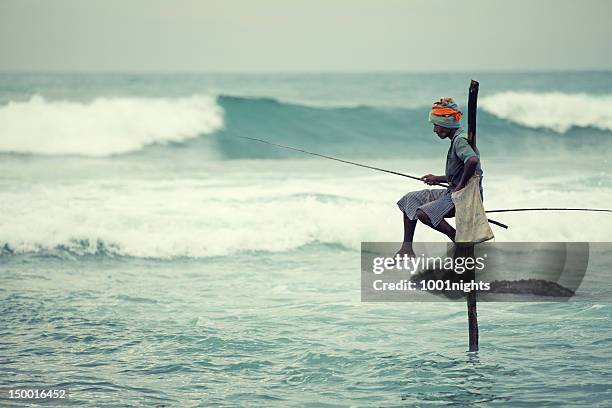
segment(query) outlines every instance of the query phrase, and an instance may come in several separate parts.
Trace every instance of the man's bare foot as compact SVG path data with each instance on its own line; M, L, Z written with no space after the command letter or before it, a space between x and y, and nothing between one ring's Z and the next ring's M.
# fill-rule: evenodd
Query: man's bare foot
M417 257L411 245L402 245L402 246L394 256L394 258L398 256L398 255L403 258L405 254L408 258L413 258Z

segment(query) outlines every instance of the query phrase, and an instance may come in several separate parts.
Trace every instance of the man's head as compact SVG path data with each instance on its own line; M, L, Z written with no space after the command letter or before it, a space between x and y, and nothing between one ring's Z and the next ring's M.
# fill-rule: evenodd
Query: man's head
M456 131L460 126L460 121L462 114L457 105L452 98L442 98L433 104L429 117L429 121L434 125L433 131L442 139L453 136Z

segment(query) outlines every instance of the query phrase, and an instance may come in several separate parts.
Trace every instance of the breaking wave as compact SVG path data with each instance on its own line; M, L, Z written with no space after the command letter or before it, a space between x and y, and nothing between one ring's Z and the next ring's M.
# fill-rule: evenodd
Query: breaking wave
M612 95L597 95L582 93L573 94L557 92L544 92L546 93L508 91L482 98L479 105L490 113L498 117L527 127L538 128L547 128L559 133L564 133L573 127L584 128L590 127L606 131L612 131Z
M212 153L209 157L228 159L284 159L297 157L296 153L241 139L235 136L247 136L345 157L403 157L411 159L440 155L440 144L433 143L431 125L427 119L428 107L383 107L379 106L321 107L285 102L276 99L221 95L216 97L199 95L179 98L97 98L90 102L48 100L36 95L25 101L12 101L0 108L0 152L39 155L111 156L120 154L151 151L153 145L170 155L175 155L177 146L198 155ZM528 145L536 136L541 147L580 149L612 149L609 134L612 129L612 95L602 95L521 92L503 92L481 98L479 120L479 146L490 155L511 150L516 152L529 151Z
M87 103L72 101L50 101L37 94L26 101L12 101L0 108L0 151L4 152L49 155L107 156L141 150L145 146L157 143L181 142L205 134L213 132L223 127L223 111L214 98L207 96L196 96L181 98L99 98Z
M74 256L100 255L166 259L219 257L254 251L271 253L290 252L308 245L322 245L358 251L362 241L398 241L402 235L401 214L394 202L409 190L420 186L400 183L395 178L367 175L356 177L345 172L329 176L323 168L316 176L300 177L290 164L284 168L289 177L272 180L266 174L245 182L241 176L184 180L125 180L114 183L83 184L31 185L28 189L10 188L3 195L3 210L0 214L0 255L29 254L66 254ZM609 241L612 217L595 213L527 213L495 214L492 218L510 225L510 230L494 229L498 241L578 241ZM612 201L612 188L601 188L585 202L584 190L569 191L565 188L550 188L566 177L555 177L536 182L527 177L496 177L486 182L486 208L546 207L557 202L569 207L590 206ZM419 226L415 238L424 242L445 240L438 232ZM582 179L575 179L571 184L579 184ZM433 167L433 161L423 167Z

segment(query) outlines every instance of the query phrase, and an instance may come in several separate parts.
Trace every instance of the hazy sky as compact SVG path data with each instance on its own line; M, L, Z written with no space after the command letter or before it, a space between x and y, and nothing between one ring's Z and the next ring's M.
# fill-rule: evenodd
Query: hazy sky
M0 0L0 70L131 70L246 71L381 70L428 71L612 69L612 0L482 0L462 1L398 0L109 0Z

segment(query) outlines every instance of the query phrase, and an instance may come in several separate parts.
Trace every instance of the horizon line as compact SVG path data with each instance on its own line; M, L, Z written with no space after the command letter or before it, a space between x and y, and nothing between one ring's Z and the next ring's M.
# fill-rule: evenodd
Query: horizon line
M191 74L214 75L303 75L336 74L354 75L367 74L399 75L403 74L418 75L455 74L545 74L572 73L612 73L612 68L549 69L488 69L466 70L415 70L393 69L360 69L356 70L334 69L310 70L296 70L292 69L282 70L231 70L183 69L67 69L6 69L0 68L0 74L155 74L159 75L168 74Z

